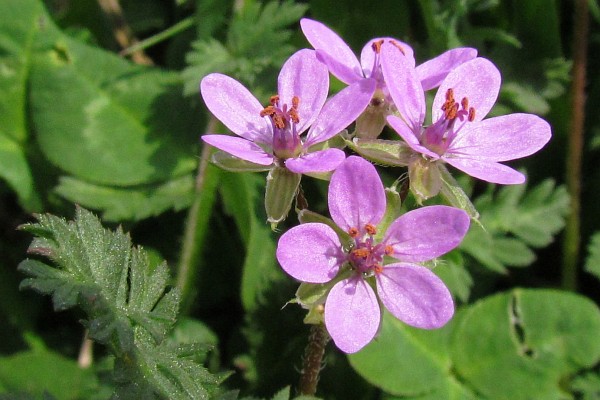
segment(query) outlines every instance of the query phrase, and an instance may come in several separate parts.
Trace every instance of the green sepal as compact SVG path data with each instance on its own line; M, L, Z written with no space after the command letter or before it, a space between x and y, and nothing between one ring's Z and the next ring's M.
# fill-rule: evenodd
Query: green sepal
M403 142L395 140L369 139L354 138L353 140L346 140L346 145L354 151L365 158L375 163L382 165L398 167L405 167L409 165L413 151Z
M376 240L381 241L390 224L402 214L402 204L399 192L397 191L395 186L389 188L385 188L386 204L386 209L382 219L377 227L377 233L375 237Z
M441 185L440 192L443 198L451 205L465 211L473 221L479 222L479 214L469 197L450 173L444 164L439 164L438 169L441 181Z
M270 165L267 166L253 163L239 158L222 151L215 151L212 156L211 160L216 166L227 171L234 172L262 172L270 170L273 167Z
M279 222L283 221L287 216L291 207L294 198L298 190L301 178L301 174L294 173L285 168L276 166L270 170L267 179L265 201L265 207L268 219L266 220L271 224L271 228L275 230Z
M422 157L414 158L409 167L409 171L410 189L414 196L418 204L422 205L423 201L435 196L440 192L442 185L442 181L439 169L440 163L430 161Z

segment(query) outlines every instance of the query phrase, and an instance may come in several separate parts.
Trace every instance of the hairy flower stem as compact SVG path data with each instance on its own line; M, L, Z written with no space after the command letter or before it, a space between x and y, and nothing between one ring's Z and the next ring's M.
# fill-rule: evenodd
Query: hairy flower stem
M563 247L562 288L569 290L577 290L577 269L581 244L580 230L581 186L582 173L581 169L584 137L585 103L585 93L589 20L588 15L588 0L576 0L575 5L575 17L573 41L573 77L571 91L572 100L571 109L571 123L568 141L568 149L566 161L566 179L571 201L570 206L570 212L567 218Z
M193 289L202 254L204 240L207 235L211 209L214 203L218 180L218 169L210 164L211 146L204 145L202 150L199 163L193 202L188 213L176 279L176 286L181 290L182 302L180 311L184 314L188 311L193 301ZM215 132L218 121L211 115L206 128L207 132Z
M326 345L329 341L330 337L323 324L311 325L309 336L309 342L305 350L305 351L299 384L299 393L302 395L314 395L316 392L319 379L319 375L322 367L323 357Z

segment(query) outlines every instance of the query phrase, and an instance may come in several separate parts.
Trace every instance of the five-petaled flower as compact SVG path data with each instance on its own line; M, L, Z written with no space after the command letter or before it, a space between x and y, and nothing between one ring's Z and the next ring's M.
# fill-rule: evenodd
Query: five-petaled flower
M388 44L405 57L410 66L415 68L414 50L407 44L396 39L388 37L374 38L367 42L361 52L360 61L343 39L332 30L320 22L303 17L300 23L304 35L334 76L346 84L351 84L364 79L374 79L377 83L366 102L360 103L360 107L366 111L357 122L356 134L360 137L376 138L385 124L385 116L393 110L393 103L386 86L385 80L380 68L380 51L384 43ZM456 48L447 51L440 55L416 67L416 72L424 89L428 90L437 87L451 70L463 63L476 57L477 53L476 49L470 48Z
M412 326L428 329L440 328L452 317L454 310L452 297L443 282L427 268L416 263L431 260L455 248L467 232L471 220L463 210L445 206L429 206L408 212L395 220L383 235L377 233L378 225L382 220L386 207L386 197L383 185L374 166L360 157L350 156L336 169L331 178L328 195L329 210L333 221L352 238L352 247L344 248L337 234L330 226L320 223L305 223L290 229L279 239L276 256L285 271L297 280L313 283L324 283L333 280L341 271L349 273L332 287L325 301L324 318L326 327L337 347L348 354L358 351L373 339L380 325L381 312L377 296L385 307L397 318ZM399 262L386 264L387 257L394 258ZM377 295L371 285L374 279Z
M488 59L478 58L465 62L451 71L442 82L434 99L432 109L432 125L424 126L426 104L423 87L411 60L398 53L393 46L383 45L381 59L382 71L389 90L400 116L388 116L387 121L416 153L409 167L409 175L418 167L435 171L435 162L443 161L472 176L489 182L503 184L519 184L525 181L525 175L499 162L521 158L536 152L548 142L551 136L550 125L542 119L532 114L516 113L483 120L494 104L499 92L501 80L499 70ZM437 194L435 187L425 198Z
M207 76L201 81L201 94L208 109L226 126L239 137L224 135L203 135L202 139L207 143L234 156L258 165L269 166L278 165L298 174L326 172L334 170L345 158L343 151L335 148L316 150L313 146L330 139L351 124L363 110L356 106L365 98L370 98L371 89L375 86L374 80L366 80L347 87L326 102L329 88L328 70L324 64L318 60L313 50L304 49L297 52L286 61L280 72L278 80L278 94L271 97L270 103L266 108L239 82L225 75L214 73ZM308 134L303 135L308 128Z

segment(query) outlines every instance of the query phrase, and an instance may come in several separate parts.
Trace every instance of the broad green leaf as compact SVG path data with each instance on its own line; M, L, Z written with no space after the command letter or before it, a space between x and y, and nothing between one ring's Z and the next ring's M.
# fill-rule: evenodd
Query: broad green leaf
M186 175L169 181L141 186L119 188L119 187L97 185L66 176L60 178L59 184L55 189L57 193L72 202L90 208L98 209L103 211L103 219L107 221L122 221L131 220L135 221L158 215L168 209L180 210L190 206L193 200L194 184L194 178L190 175Z
M600 232L596 232L592 237L589 244L588 249L588 255L586 259L585 266L585 270L600 279Z
M8 356L0 357L0 388L4 388L0 392L25 392L34 395L38 398L46 391L59 400L89 398L94 392L98 391L99 386L97 378L92 370L79 367L76 361L65 357L60 354L36 345L33 349L18 352ZM57 379L57 374L60 374L60 379Z
M452 335L451 356L457 377L483 396L492 399L554 399L563 398L561 383L567 377L582 369L590 367L600 361L600 343L597 339L600 328L600 313L596 305L584 297L570 293L547 290L528 290L518 289L511 292L495 295L484 299L463 311L457 321Z
M87 211L77 207L75 220L69 222L51 215L37 215L38 222L24 225L22 229L36 235L28 251L48 258L52 265L29 259L19 264L19 270L29 276L21 284L21 288L32 288L42 293L52 295L56 310L80 306L87 315L83 323L89 331L90 338L108 347L115 357L116 398L124 399L165 397L172 399L208 399L209 393L224 379L226 375L211 375L198 360L203 360L208 347L204 345L174 343L166 338L174 325L179 305L179 290L166 288L170 280L166 263L151 262L144 249L132 247L130 238L120 228L115 232L104 229L97 218Z
M256 174L244 174L224 173L220 189L223 201L227 212L231 214L234 219L239 232L246 247L246 253L243 267L241 293L242 303L246 310L252 310L257 306L262 297L261 293L269 287L272 282L282 278L283 274L275 259L275 242L272 232L266 222L263 199L265 187L264 182L264 177Z
M30 211L39 211L41 207L41 200L38 193L36 192L31 170L22 147L11 139L4 135L0 127L0 177L4 179L15 192L24 208Z
M422 330L410 327L395 318L390 314L384 311L382 324L377 338L359 352L349 356L350 363L359 374L372 384L391 394L405 396L417 396L432 393L446 385L451 366L448 350L448 336L451 331L450 326L437 330Z
M196 141L191 135L194 131L192 120L193 111L179 96L180 91L176 75L155 69L137 67L109 53L63 37L55 41L53 49L36 58L31 74L31 94L32 116L40 146L47 158L55 165L78 178L95 184L124 186L160 182L193 171L197 163L189 146Z
M598 400L600 393L600 376L596 373L592 372L588 372L580 376L575 377L571 383L570 388L575 395L577 399L586 400Z
M434 271L444 282L454 296L464 303L468 301L471 289L474 283L472 277L466 268L462 255L459 251L455 250L443 256L434 270Z

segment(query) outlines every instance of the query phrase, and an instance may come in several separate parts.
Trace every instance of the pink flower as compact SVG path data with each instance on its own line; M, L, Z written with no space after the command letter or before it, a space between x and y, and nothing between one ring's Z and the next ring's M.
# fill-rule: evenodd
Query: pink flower
M430 206L408 212L392 222L385 234L378 234L377 226L382 220L386 207L386 198L382 183L374 167L362 158L351 155L332 174L328 197L330 213L334 222L352 238L354 244L348 249L344 249L336 232L326 224L308 223L293 227L280 238L277 250L277 259L285 271L298 280L313 283L324 283L343 276L331 289L325 303L324 318L326 327L337 347L348 354L358 351L374 339L380 324L381 312L378 300L398 319L412 326L428 329L440 328L452 317L454 310L452 297L443 282L430 270L415 263L428 261L455 248L467 232L470 220L465 211L445 206ZM385 257L396 258L398 262L385 265ZM375 280L376 294L369 282Z
M383 45L381 63L384 77L400 116L388 116L387 121L397 132L418 156L419 162L424 158L432 163L439 161L445 162L472 176L489 182L503 184L519 184L525 181L525 175L499 162L522 158L540 150L550 140L551 132L549 124L535 115L519 113L484 119L496 101L499 92L501 79L498 69L488 59L478 58L465 62L451 71L444 79L435 96L432 109L432 125L425 127L425 95L419 74L412 65L412 61L398 53L393 46Z
M362 111L356 104L369 99L375 82L371 80L364 80L346 88L326 102L329 86L328 70L317 58L313 50L303 49L291 56L282 67L278 80L278 94L271 97L270 105L265 107L239 82L225 75L215 73L207 76L201 81L201 94L209 110L238 137L226 135L205 135L201 138L207 143L238 158L263 166L283 165L293 173L327 172L335 169L345 158L343 151L333 148L314 151L311 147L332 138L354 121ZM308 128L308 134L303 135Z

